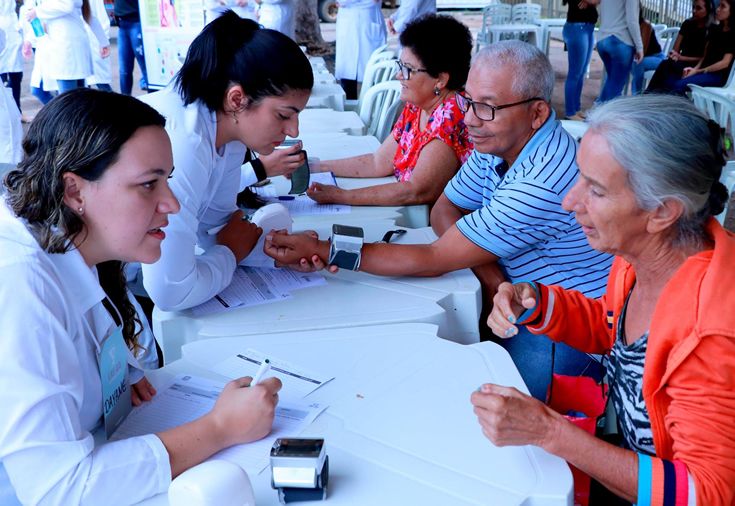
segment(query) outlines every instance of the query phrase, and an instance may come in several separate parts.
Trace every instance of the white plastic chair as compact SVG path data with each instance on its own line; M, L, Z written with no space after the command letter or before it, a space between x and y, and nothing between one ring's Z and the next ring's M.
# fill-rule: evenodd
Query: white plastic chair
M374 77L378 71L375 67L375 65L386 60L390 60L392 65L394 65L395 57L395 53L392 51L380 51L376 50L372 54L367 63L360 92L358 99L345 100L345 111L355 111L359 110L364 95L375 82L367 79L369 75ZM382 78L382 73L379 74Z
M574 137L578 143L588 128L588 124L585 122L569 120L560 120L561 125L568 133Z
M703 87L696 85L689 85L694 105L725 129L732 132L735 127L735 102L731 99L724 96L714 91L717 88Z
M385 116L384 114L380 120L375 132L374 136L382 142L390 135L391 135L396 122L405 105L402 101L398 100L387 109Z
M665 28L660 33L656 32L656 35L658 39L664 55L668 55L671 50L672 50L679 33L679 29L677 26L673 28ZM649 83L655 73L655 69L644 72L644 76L642 88L645 90ZM654 25L654 30L657 25Z
M367 128L367 135L372 135L377 137L378 130L385 130L385 122L391 108L396 102L400 102L401 84L397 81L393 80L373 85L367 92L361 104L359 115L361 119ZM378 137L381 142L385 139Z
M512 10L510 5L501 3L497 0L491 0L490 4L483 8L483 13L481 29L477 36L476 45L476 51L479 51L481 46L492 44L491 35L487 28L490 25L509 24L511 20Z
M735 189L735 161L729 161L723 169L722 175L720 180L725 186L730 196L732 193ZM725 208L721 214L716 216L716 219L723 225L727 215L728 207L726 204Z
M520 3L512 6L511 20L513 24L531 24L540 18L542 9L541 5L532 3Z
M653 30L657 37L665 30L669 27L665 24L652 24L652 26Z

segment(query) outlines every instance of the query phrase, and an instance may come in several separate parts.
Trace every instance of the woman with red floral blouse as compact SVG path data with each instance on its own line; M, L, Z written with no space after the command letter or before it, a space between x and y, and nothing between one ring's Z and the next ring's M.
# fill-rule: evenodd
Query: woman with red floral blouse
M330 185L314 183L307 193L311 198L320 203L385 206L434 204L446 185L471 153L472 147L464 121L464 115L455 103L454 92L464 87L471 63L472 37L466 26L450 16L426 15L410 23L402 33L400 39L402 48L400 59L396 63L396 76L402 85L401 99L406 105L392 133L375 153L338 160L322 161L322 170L334 172L334 176L364 178L394 175L397 182L351 190L346 190Z

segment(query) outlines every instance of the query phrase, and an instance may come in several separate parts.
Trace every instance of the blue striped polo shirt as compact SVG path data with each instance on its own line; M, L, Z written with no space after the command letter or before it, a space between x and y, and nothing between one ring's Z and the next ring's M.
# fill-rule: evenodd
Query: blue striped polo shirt
M589 297L599 297L605 293L607 278L613 258L609 255L592 249L572 213L562 209L561 201L577 180L578 170L576 163L577 141L564 130L552 111L551 116L524 147L515 163L503 174L506 164L501 158L475 151L443 191L448 199L462 209L474 211L457 221L458 228L469 240L498 257L500 266L509 280L530 280L580 291Z

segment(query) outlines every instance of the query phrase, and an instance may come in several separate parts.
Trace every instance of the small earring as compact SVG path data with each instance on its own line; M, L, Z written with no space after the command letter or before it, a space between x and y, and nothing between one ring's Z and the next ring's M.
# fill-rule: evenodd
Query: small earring
M233 123L237 124L238 122L238 120L235 112L233 112Z
M83 208L81 207L79 207L78 210L79 213L82 213L83 212Z
M438 96L439 94L440 96L440 91L438 87L435 87L434 91L434 95Z

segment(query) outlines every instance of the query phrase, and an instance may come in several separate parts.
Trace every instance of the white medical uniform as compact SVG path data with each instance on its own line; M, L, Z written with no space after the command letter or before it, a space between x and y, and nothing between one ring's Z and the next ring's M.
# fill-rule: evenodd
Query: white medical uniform
M41 88L46 91L56 91L58 88L55 80L51 75L50 70L51 66L50 61L51 52L50 43L50 37L46 34L37 38L27 17L27 12L39 5L41 0L27 0L21 7L19 15L23 30L24 42L30 42L33 48L35 48L33 69L31 75L30 86L37 88ZM46 20L38 18L44 25Z
M93 75L86 79L86 85L103 84L111 84L112 80L111 75L111 61L110 57L102 58L101 53L101 46L99 41L92 31L91 26L85 23L85 28L88 34L93 64ZM104 0L89 0L91 10L93 17L97 19L108 41L109 41L110 21L105 9Z
M367 0L341 0L336 25L336 55L335 76L339 79L347 79L362 82L367 63L374 50L386 43L387 31L381 9L381 1Z
M418 17L428 13L436 13L436 0L401 0L401 5L397 11L390 16L394 21L393 29L400 34L405 28L408 23Z
M295 7L292 0L263 0L260 6L260 13L259 22L266 28L277 30L295 40Z
M23 132L22 133L21 115L15 102L10 88L0 85L0 163L16 164L20 162L22 155L21 141ZM0 54L5 46L6 37L4 30L0 27Z
M4 50L0 51L0 73L19 72L23 72L23 64L21 50L23 39L20 23L15 11L16 4L14 0L0 0L0 27L5 33L6 40Z
M21 220L15 217L4 201L0 199L0 311L2 326L0 345L0 404L3 413L0 417L0 498L7 502L14 492L21 502L31 504L130 504L166 491L171 481L169 455L158 437L150 435L104 444L104 427L95 437L92 433L102 425L102 386L97 358L103 342L117 327L102 302L106 295L99 285L95 268L89 268L76 248L64 254L46 254ZM137 362L129 351L129 382L137 382L143 376Z
M248 4L244 7L238 6L234 0L223 0L226 5L222 5L216 0L204 0L204 6L206 10L206 22L209 23L221 15L228 9L230 9L244 19L249 19L257 21L256 8L258 4L253 0L248 0Z
M84 25L86 24L82 16L82 0L41 0L36 10L36 15L46 21L47 35L50 39L49 47L50 51L49 59L51 76L55 79L72 80L88 78L94 74L89 38ZM109 41L96 17L92 15L89 25L101 46L109 46Z
M160 260L153 265L143 265L143 284L150 297L159 308L165 311L183 310L202 303L212 298L229 285L237 265L233 252L225 246L215 244L215 236L206 235L209 229L225 224L237 209L236 201L243 173L247 172L251 185L258 181L250 165L242 165L247 149L241 142L233 141L217 149L215 145L217 124L216 115L199 101L185 107L179 94L171 84L162 91L138 98L150 105L166 118L166 128L172 143L174 172L169 185L182 206L180 212L170 216ZM195 246L205 251L202 255L195 255Z

